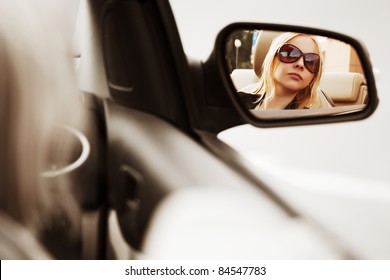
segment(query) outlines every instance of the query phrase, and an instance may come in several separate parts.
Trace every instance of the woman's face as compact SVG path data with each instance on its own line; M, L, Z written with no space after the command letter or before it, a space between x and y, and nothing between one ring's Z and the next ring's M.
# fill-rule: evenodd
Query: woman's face
M285 94L295 94L299 91L307 87L312 80L315 74L311 73L304 65L304 59L302 55L296 62L288 63L283 63L275 56L274 60L275 66L273 77L275 81L276 90L276 94L280 93ZM299 48L302 53L314 53L318 54L318 49L316 43L309 36L299 35L289 40L284 44L291 44Z

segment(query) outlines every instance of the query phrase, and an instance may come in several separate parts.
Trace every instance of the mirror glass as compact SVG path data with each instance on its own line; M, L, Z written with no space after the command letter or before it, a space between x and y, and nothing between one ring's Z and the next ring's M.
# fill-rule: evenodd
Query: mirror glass
M364 109L368 101L366 78L357 51L350 45L342 41L327 37L308 34L265 30L246 30L240 29L230 34L227 39L225 53L226 65L240 103L253 114L258 117L274 119L313 116L349 114Z

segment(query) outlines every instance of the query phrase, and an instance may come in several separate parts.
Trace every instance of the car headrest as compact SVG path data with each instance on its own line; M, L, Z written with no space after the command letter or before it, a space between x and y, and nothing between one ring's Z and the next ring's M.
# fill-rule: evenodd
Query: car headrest
M366 85L365 79L363 75L359 73L347 72L324 72L322 76L320 84L320 88L335 102L348 103L353 103L358 101L365 91Z
M274 38L278 37L283 32L261 30L258 35L255 45L253 54L254 58L253 65L253 69L236 69L231 73L231 77L236 88L241 89L245 87L258 81L261 75L262 65L266 55L272 42Z
M253 69L234 69L232 73L231 74L231 78L236 89L241 89L251 84L256 83L259 79L256 75Z
M271 44L274 39L283 33L284 32L274 31L261 30L258 36L255 44L254 55L254 65L253 67L256 74L260 79L261 74L262 66L262 65L264 61L265 57L269 50Z

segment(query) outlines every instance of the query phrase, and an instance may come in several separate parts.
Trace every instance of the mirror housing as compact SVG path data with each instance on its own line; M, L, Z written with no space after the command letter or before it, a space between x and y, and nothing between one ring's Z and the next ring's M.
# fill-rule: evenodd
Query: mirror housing
M372 67L366 50L361 43L354 39L342 34L325 30L296 26L256 23L233 23L221 30L217 38L213 54L217 63L217 67L227 95L244 121L258 127L271 127L314 124L341 122L364 119L371 115L376 109L378 102L377 92ZM335 66L331 67L332 51L321 52L321 60L327 67L321 66L321 80L318 87L318 94L324 100L328 100L331 105L326 108L322 107L282 108L278 110L270 110L258 107L250 108L242 97L241 89L257 87L261 78L262 64L253 60L253 56L262 56L262 62L270 47L269 46L274 39L287 32L291 32L316 37L315 41L330 43L348 49L356 64L352 70L342 71ZM268 42L268 46L261 47L262 54L255 53L259 48L254 48L260 40L258 34L262 32L268 34L272 39L260 39ZM306 63L311 64L310 56L307 60L304 55L304 59L299 58L303 69L307 70ZM239 62L240 56L239 51L245 49L246 56L244 61ZM243 75L248 82L240 83L240 79L233 76L240 72L238 76ZM354 88L353 92L344 92L340 89L346 86ZM254 91L250 95L244 94L245 98L250 97L252 101ZM350 68L352 58L348 58L347 67ZM355 88L362 93L357 96ZM332 61L340 61L337 56ZM292 67L293 62L287 62ZM355 103L348 103L351 99ZM272 53L274 56L276 61L276 54ZM255 95L257 99L261 95ZM242 41L239 34L243 36ZM331 69L326 71L322 69Z

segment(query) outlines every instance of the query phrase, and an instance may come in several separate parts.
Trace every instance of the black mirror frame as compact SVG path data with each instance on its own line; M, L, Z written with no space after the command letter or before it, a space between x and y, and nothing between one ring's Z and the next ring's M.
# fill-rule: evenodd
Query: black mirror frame
M290 25L244 22L239 22L228 25L221 30L216 39L214 51L216 58L217 65L221 79L228 94L230 99L241 116L246 122L257 127L272 127L291 126L315 124L333 123L360 120L367 118L375 111L379 101L372 67L367 50L360 42L353 38L336 32L321 29ZM230 76L225 58L225 43L229 35L240 29L254 29L261 30L284 31L313 34L333 38L347 43L354 47L361 61L362 67L365 74L367 84L367 88L369 96L367 106L361 111L354 112L347 114L332 116L301 117L284 119L261 119L257 118L246 109L239 100L238 96L232 80Z

